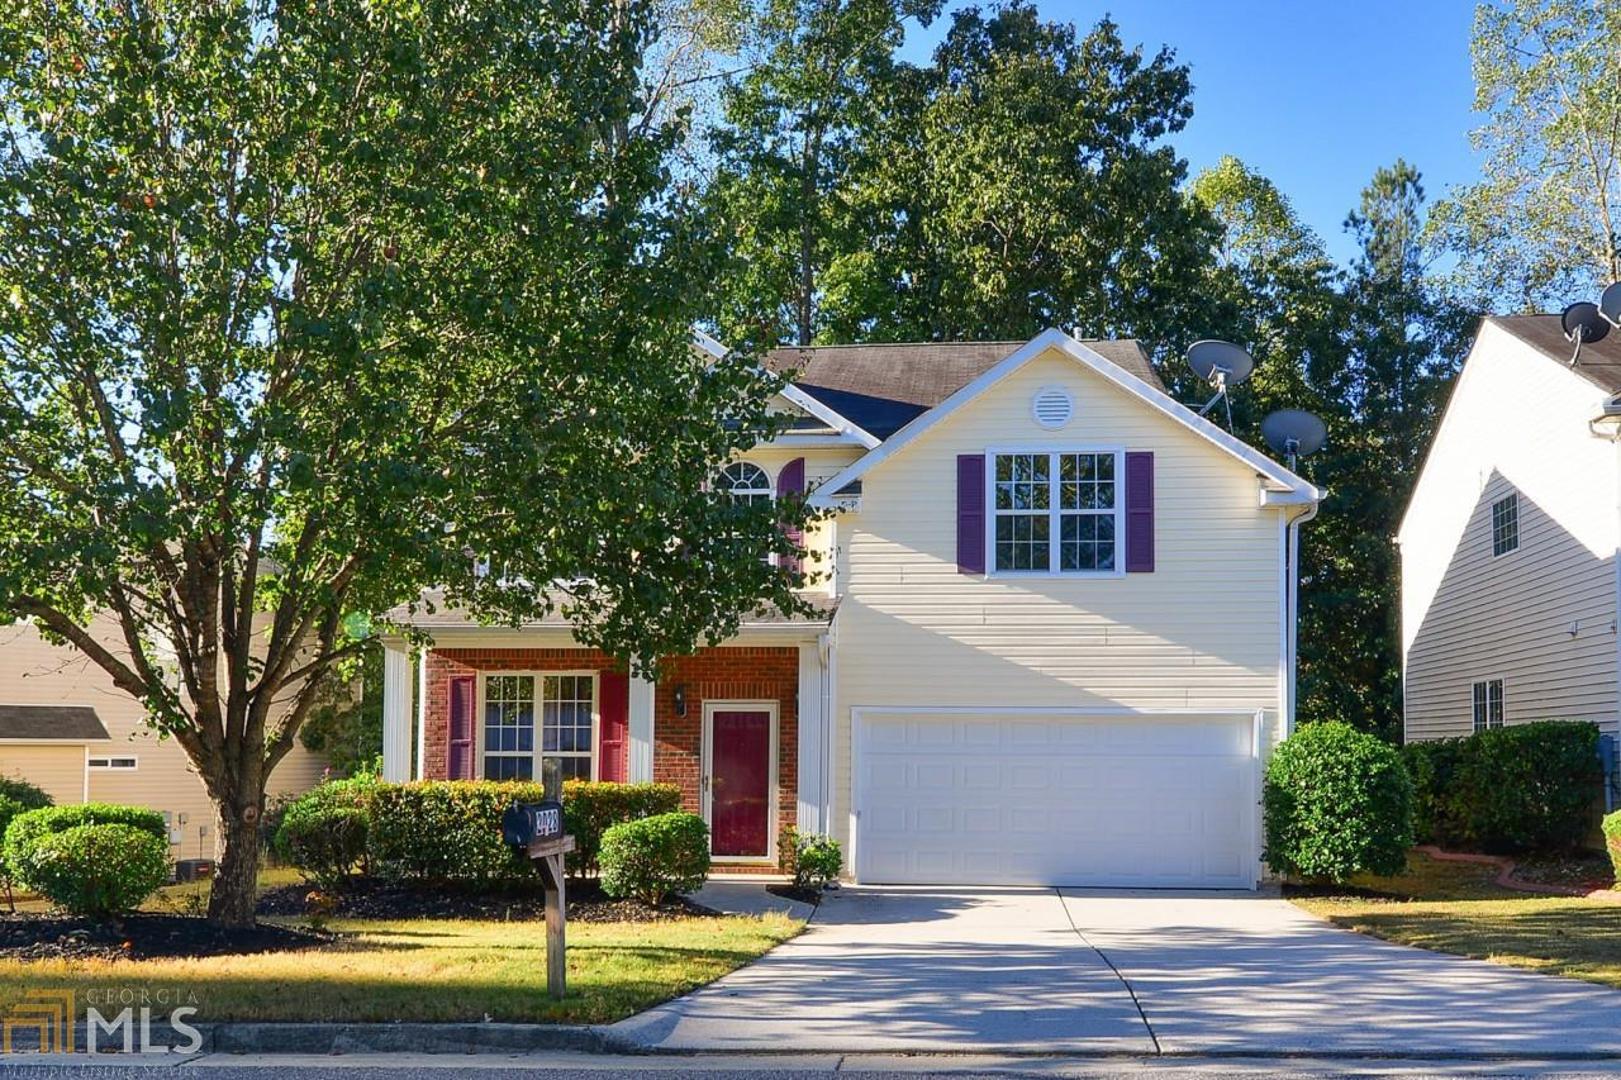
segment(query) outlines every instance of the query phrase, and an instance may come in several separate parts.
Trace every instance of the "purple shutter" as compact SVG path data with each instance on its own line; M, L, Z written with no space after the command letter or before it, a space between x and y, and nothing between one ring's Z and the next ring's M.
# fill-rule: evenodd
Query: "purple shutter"
M453 780L469 780L474 778L474 736L475 684L473 676L456 676L449 679L448 744L447 778Z
M805 487L805 459L801 457L792 460L784 466L778 477L777 488L779 496L803 494ZM786 530L787 539L797 547L803 543L802 529L790 528ZM796 557L790 557L785 563L789 570L796 573L800 570L800 560Z
M957 457L957 561L959 572L967 574L985 574L985 455L963 455Z
M1150 452L1127 452L1125 456L1125 569L1128 573L1141 572L1153 572L1155 568L1154 454Z

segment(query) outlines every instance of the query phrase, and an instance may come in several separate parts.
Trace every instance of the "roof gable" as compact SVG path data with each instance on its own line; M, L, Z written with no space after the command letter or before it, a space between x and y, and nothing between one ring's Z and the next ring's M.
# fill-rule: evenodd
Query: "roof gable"
M1095 349L1058 330L1051 328L1024 344L933 407L919 414L883 443L825 482L810 500L813 505L832 506L837 500L837 494L860 480L869 470L904 450L926 432L947 421L957 410L1039 355L1052 349L1094 372L1174 422L1180 423L1221 451L1249 466L1275 490L1291 495L1290 501L1315 502L1325 494L1312 484L1169 397L1159 386L1152 384L1099 354Z
M1571 367L1570 362L1575 347L1564 335L1559 314L1534 314L1509 316L1487 316L1481 324L1493 324L1530 346L1539 354L1564 366L1609 393L1621 392L1621 331L1613 331L1599 342L1584 344L1577 364Z

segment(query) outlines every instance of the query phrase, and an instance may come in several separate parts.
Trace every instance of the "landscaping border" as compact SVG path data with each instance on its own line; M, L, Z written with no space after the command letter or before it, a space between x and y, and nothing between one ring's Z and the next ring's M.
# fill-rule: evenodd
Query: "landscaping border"
M1512 858L1496 855L1448 852L1432 844L1416 845L1414 850L1438 861L1468 863L1494 866L1499 870L1492 883L1512 891L1550 894L1621 902L1621 890L1615 889L1588 890L1569 886L1540 883L1517 877L1514 872L1517 865Z

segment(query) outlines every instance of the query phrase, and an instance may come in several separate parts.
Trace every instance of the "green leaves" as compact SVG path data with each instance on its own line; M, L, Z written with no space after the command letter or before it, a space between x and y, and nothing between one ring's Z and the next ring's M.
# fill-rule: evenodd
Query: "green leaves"
M237 0L204 6L161 0L139 5L66 4L0 13L0 80L10 129L0 154L0 620L28 616L83 650L179 739L233 817L253 804L328 676L359 648L349 613L381 614L433 585L486 621L519 622L560 603L581 620L581 639L641 663L735 629L740 614L765 601L794 610L793 579L763 558L786 547L777 508L740 515L705 487L711 473L773 423L764 410L772 383L743 357L715 363L691 348L690 331L718 279L719 248L702 217L672 185L664 159L678 133L647 117L639 67L655 29L652 4L569 0L391 3ZM480 578L479 559L503 570Z

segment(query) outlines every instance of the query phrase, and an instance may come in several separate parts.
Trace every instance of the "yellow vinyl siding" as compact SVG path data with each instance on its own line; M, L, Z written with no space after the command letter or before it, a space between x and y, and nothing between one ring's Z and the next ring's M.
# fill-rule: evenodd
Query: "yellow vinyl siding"
M90 800L141 805L170 813L176 827L185 815L183 853L187 858L198 854L199 825L209 829L202 841L204 855L212 855L214 826L212 802L182 749L173 739L162 739L145 723L143 706L113 686L108 676L76 650L47 644L27 623L0 627L0 701L13 704L79 705L93 707L110 738L86 743L91 757L135 756L138 760L136 769L89 771ZM306 790L319 780L326 763L297 743L271 774L270 796ZM75 743L76 779L68 802L81 802L84 796L84 748ZM101 619L94 628L99 638L121 653L112 622ZM6 772L10 750L0 745L0 772Z
M1489 321L1482 328L1414 494L1401 534L1405 732L1410 740L1467 734L1472 728L1472 683L1489 679L1503 679L1506 724L1545 719L1586 719L1615 730L1617 701L1615 542L1617 516L1616 447L1591 435L1586 422L1601 408L1604 391ZM1492 504L1512 492L1518 496L1519 549L1501 556L1492 554Z
M765 444L751 450L741 458L758 465L769 473L774 491L780 491L778 485L782 469L795 458L804 458L806 492L814 491L829 478L863 455L864 450L857 446L811 447L781 447ZM812 554L804 569L813 576L810 586L811 591L825 592L829 586L831 568L831 549L833 532L829 518L814 522L806 531L802 541L807 552Z
M58 805L82 802L85 780L85 750L83 744L77 743L58 745L31 745L0 743L0 776L23 779L44 789Z
M1007 377L865 476L861 511L839 519L846 577L837 623L837 678L833 822L844 832L850 786L849 709L866 706L1070 706L1087 708L1265 710L1269 741L1275 740L1281 664L1280 511L1260 508L1259 481L1251 469L1066 357L1048 352ZM1156 572L1103 578L964 576L956 567L956 456L1015 446L1042 449L1095 447L1155 452ZM1074 419L1060 431L1044 431L1032 419L1030 401L1036 389L1063 385L1075 400Z

